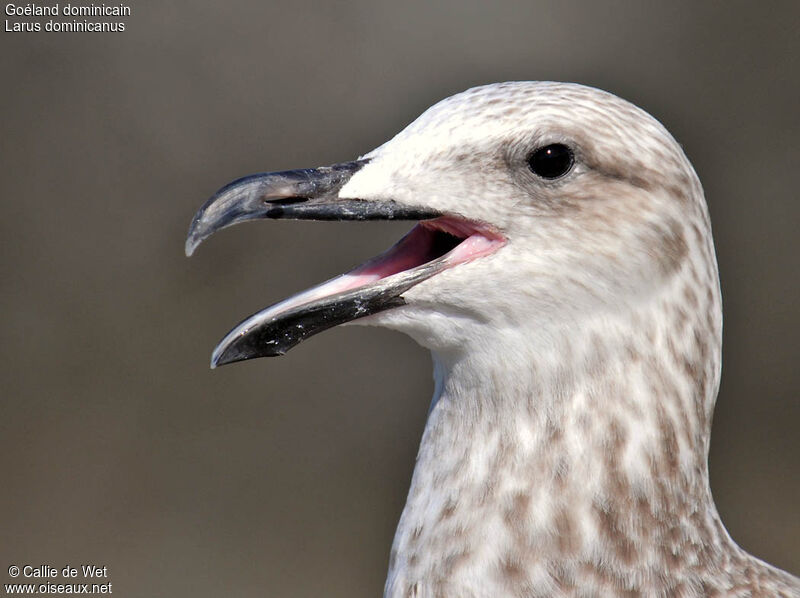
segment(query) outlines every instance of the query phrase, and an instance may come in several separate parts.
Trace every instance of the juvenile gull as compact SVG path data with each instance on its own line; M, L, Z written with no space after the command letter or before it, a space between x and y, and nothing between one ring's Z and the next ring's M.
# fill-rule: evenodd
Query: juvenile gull
M712 414L720 377L722 319L718 274L707 208L700 182L679 145L658 121L633 105L607 93L580 85L543 82L514 82L474 88L434 105L392 140L354 162L318 169L253 175L224 186L194 217L187 241L187 255L214 230L252 218L421 220L399 244L358 268L252 316L230 332L213 352L212 366L283 352L316 332L350 321L402 330L433 352L435 390L409 493L391 551L385 597L684 596L800 596L800 580L747 554L733 542L721 522L710 493L707 462Z

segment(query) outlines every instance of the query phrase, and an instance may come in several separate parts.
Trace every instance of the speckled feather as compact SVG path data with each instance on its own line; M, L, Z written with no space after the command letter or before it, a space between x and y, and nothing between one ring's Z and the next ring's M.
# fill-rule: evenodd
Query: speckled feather
M709 489L707 458L712 414L720 377L722 324L720 290L708 212L699 180L682 150L660 123L633 105L607 93L574 84L518 82L475 88L437 103L393 139L368 155L370 162L341 189L340 198L383 199L426 206L491 224L508 237L508 244L495 254L443 272L405 292L406 305L358 322L403 330L433 352L436 387L408 498L392 547L385 597L684 596L800 596L800 580L745 553L730 538L720 520ZM527 168L526 157L539 146L558 142L572 147L577 161L568 175L553 181L540 180Z

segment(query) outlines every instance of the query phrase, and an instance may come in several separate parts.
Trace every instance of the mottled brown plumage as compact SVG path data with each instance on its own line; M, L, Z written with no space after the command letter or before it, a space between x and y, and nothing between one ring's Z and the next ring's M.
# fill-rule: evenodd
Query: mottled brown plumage
M657 121L631 104L601 91L576 85L549 83L508 83L473 89L435 105L394 139L367 156L373 161L342 190L342 197L391 198L490 223L508 236L508 245L495 254L438 275L406 293L408 306L373 317L368 322L406 331L434 352L437 386L408 499L392 549L386 596L515 597L550 596L798 596L799 580L745 553L732 541L722 525L709 491L707 459L712 415L720 373L722 307L709 218L700 183L680 147ZM557 142L572 147L577 162L570 173L554 182L538 179L525 167L524 156L537 146Z
M659 122L629 103L603 91L572 84L517 81L472 89L436 104L393 139L357 161L322 170L258 175L237 181L219 191L195 217L187 244L188 253L217 228L253 217L428 217L390 251L349 273L252 316L225 337L213 356L215 364L282 352L314 332L349 319L404 331L433 352L436 387L409 493L391 551L385 598L502 598L625 596L800 596L800 580L740 550L723 527L710 493L707 462L713 410L721 371L722 307L710 221L701 185L684 152ZM536 168L532 157L549 148L570 159L554 173Z

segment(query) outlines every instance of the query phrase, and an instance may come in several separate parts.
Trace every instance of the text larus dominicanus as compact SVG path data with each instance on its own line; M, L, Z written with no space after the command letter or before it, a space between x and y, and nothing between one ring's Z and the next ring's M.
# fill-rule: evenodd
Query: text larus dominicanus
M707 208L700 182L679 145L658 121L633 105L610 94L580 85L544 82L514 82L474 88L434 105L392 140L355 161L324 168L252 175L231 183L212 197L194 217L187 242L187 254L216 230L243 220L266 218L339 220L408 219L421 221L391 249L354 270L249 317L227 335L213 353L212 366L281 353L319 331L353 320L403 331L431 350L434 361L435 391L406 505L394 539L385 591L386 597L681 596L800 596L800 580L749 555L733 542L721 522L710 493L707 462L712 414L720 376L722 318L718 274Z

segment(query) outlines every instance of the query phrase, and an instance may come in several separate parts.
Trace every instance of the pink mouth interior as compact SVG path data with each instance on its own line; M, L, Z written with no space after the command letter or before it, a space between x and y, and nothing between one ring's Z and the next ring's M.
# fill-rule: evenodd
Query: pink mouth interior
M437 219L420 222L402 239L390 249L353 270L294 296L274 306L268 311L276 313L325 297L358 288L401 272L407 271L444 256L445 267L449 268L493 253L505 244L505 237L481 224L452 217L442 217Z
M385 253L371 260L346 275L365 283L381 279L416 267L448 254L447 261L453 265L480 257L496 250L502 239L499 235L480 231L471 223L450 218L440 218L419 223L402 239ZM351 288L362 285L354 284Z

